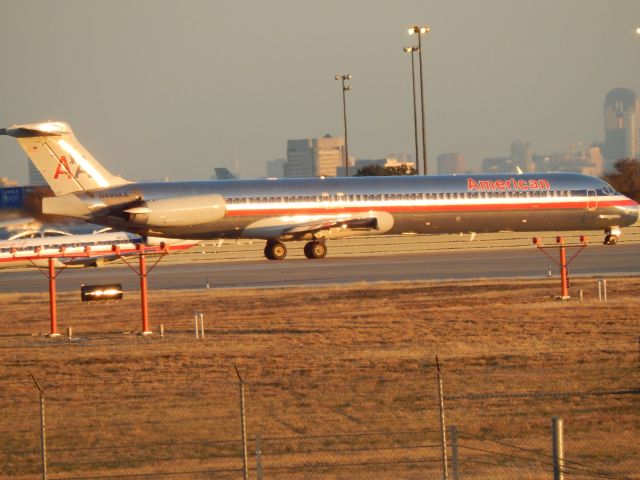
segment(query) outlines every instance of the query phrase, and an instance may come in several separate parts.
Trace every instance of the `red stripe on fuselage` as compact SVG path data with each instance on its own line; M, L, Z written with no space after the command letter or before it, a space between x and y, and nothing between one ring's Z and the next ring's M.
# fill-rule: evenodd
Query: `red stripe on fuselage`
M279 208L259 209L251 208L239 210L227 210L227 216L268 216L291 215L317 215L331 213L339 214L350 213L359 213L371 211L383 211L393 213L434 212L441 212L454 211L458 212L471 211L487 211L528 210L534 209L538 210L571 209L581 210L591 209L596 206L594 202L579 201L575 202L548 202L473 204L423 205L393 205L349 206L341 207L331 206L325 207L301 208L292 207L288 208ZM632 206L637 204L632 200L619 200L614 201L597 201L597 208Z

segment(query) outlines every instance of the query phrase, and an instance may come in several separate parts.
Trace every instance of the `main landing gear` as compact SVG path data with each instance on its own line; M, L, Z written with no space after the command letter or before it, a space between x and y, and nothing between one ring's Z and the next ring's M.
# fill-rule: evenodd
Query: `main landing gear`
M326 243L322 241L311 241L306 243L304 247L304 253L307 259L318 259L325 258L327 253Z
M304 251L306 258L311 259L318 259L325 258L327 254L326 242L319 240L314 240L305 244ZM265 257L270 260L283 260L287 254L287 249L284 243L276 241L268 241L265 247L264 252Z
M286 257L287 249L284 243L275 241L268 241L265 247L264 252L265 257L270 260L282 260Z
M615 245L618 243L618 239L621 232L619 228L617 227L612 227L611 229L607 229L605 232L605 238L603 243L606 245Z

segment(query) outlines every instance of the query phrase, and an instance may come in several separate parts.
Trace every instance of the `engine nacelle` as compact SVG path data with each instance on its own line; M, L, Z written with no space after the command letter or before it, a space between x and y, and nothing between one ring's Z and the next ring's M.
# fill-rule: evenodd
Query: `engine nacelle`
M223 197L218 194L207 194L170 198L152 199L143 201L140 205L123 210L129 215L129 221L135 225L153 227L179 227L203 225L214 222L223 218L226 211L226 204Z

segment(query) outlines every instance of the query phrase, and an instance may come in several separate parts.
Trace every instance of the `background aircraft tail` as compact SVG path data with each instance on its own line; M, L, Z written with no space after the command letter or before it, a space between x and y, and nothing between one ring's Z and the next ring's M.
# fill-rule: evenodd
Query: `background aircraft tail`
M0 130L0 135L7 135L15 137L20 145L47 182L56 196L81 191L86 191L132 183L120 177L113 175L101 166L87 150L79 143L69 125L63 122L45 122L36 124L16 125Z
M237 176L230 171L225 167L215 167L214 170L215 174L215 178L218 180L233 180L238 179ZM213 180L213 176L211 179Z

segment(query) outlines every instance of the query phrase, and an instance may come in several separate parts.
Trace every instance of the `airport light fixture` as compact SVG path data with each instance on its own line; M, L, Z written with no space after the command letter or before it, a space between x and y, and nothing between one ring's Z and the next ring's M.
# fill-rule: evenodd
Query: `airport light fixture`
M425 124L425 116L424 93L423 68L421 36L430 32L430 27L426 26L420 26L414 25L407 30L410 35L417 34L418 38L418 49L419 59L420 81L421 105L422 127L422 142L423 172L424 176L428 174L427 162L427 158Z
M636 35L640 36L640 27L637 27L635 31Z
M351 80L352 76L349 74L343 74L341 75L336 75L334 80L341 81L342 99L343 107L344 129L345 158L345 176L348 177L349 175L349 170L348 139L347 125L346 104L346 92L351 90L351 85L344 84L345 82Z
M404 52L411 53L411 68L412 90L413 109L414 125L414 135L415 153L416 171L416 175L419 175L419 149L418 144L417 121L416 96L415 81L415 57L414 53L418 51L418 47L414 46L410 47L404 47Z

